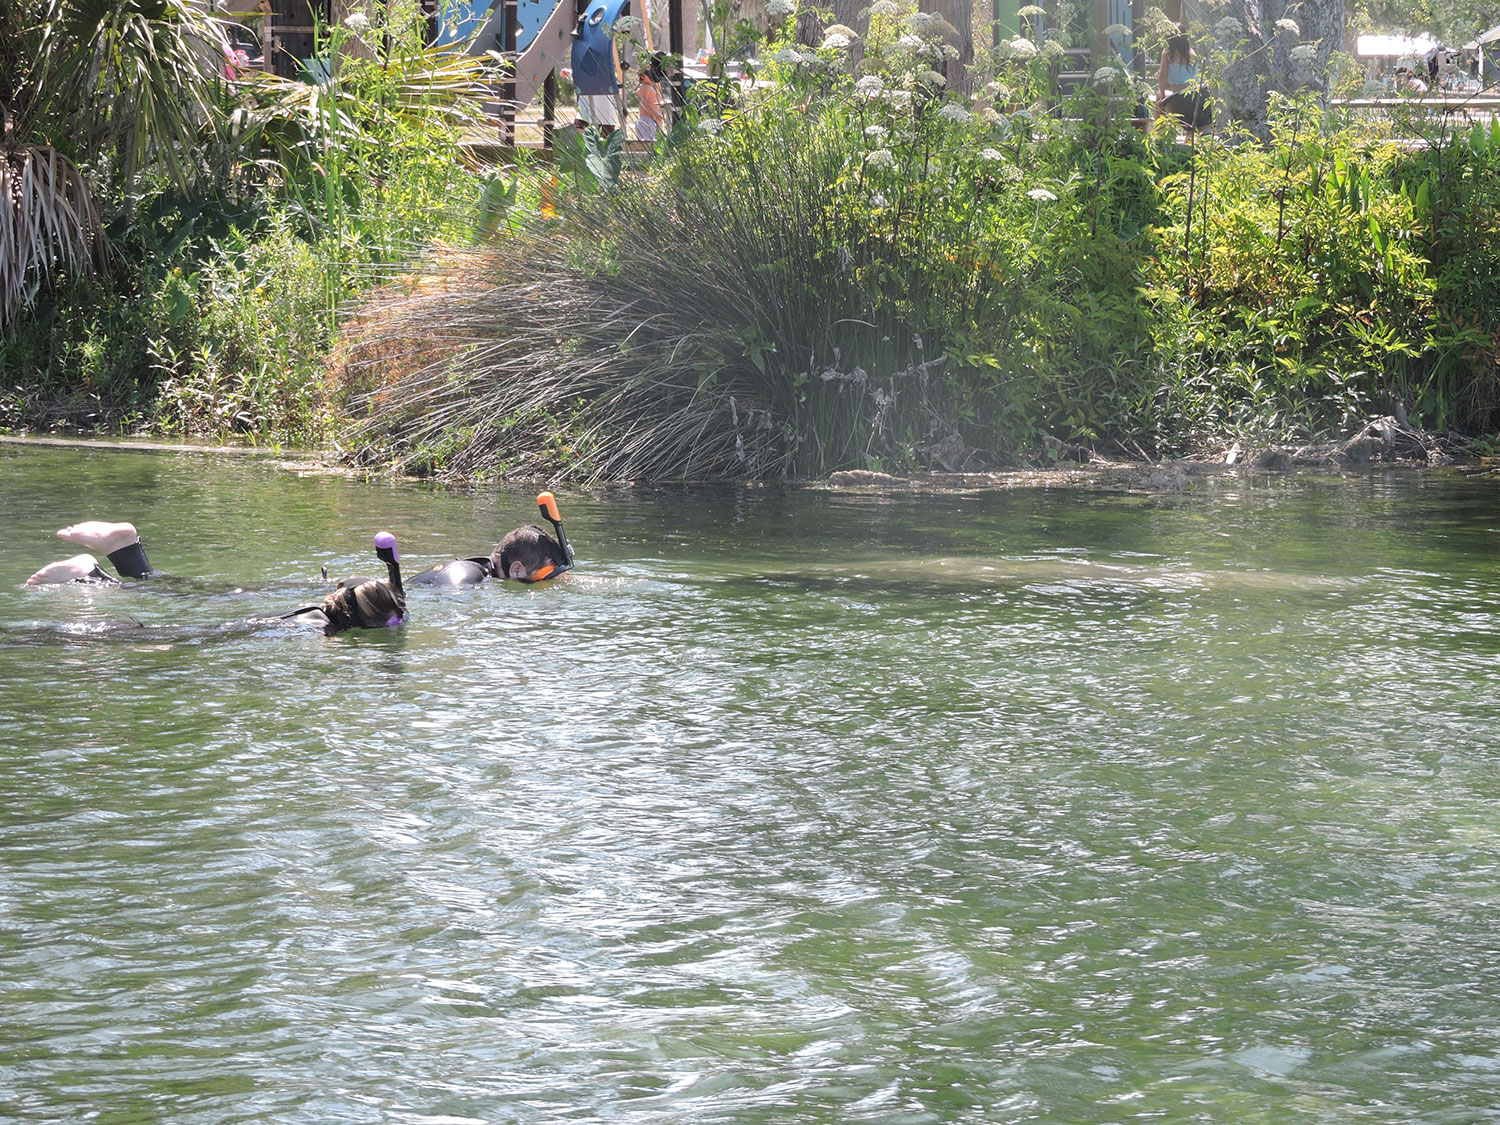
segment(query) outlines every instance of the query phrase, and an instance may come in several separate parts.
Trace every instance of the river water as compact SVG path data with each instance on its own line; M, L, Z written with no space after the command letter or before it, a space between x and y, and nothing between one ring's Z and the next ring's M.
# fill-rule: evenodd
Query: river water
M1042 489L936 496L769 489L633 489L558 496L580 569L545 587L413 592L405 629L332 637L243 620L317 599L320 571L378 573L369 540L381 528L398 534L407 568L488 549L505 529L537 517L531 491L452 492L295 474L260 460L0 447L0 1117L34 1122L752 1122L1479 1121L1500 1117L1500 481L1431 474L1211 478L1169 495ZM85 517L134 520L166 580L129 587L24 588L37 565L74 552L51 533Z

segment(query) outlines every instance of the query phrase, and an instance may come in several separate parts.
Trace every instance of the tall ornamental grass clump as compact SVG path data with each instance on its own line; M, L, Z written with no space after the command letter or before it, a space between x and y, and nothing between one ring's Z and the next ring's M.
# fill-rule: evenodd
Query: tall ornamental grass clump
M808 477L846 468L958 468L991 464L1047 435L1099 438L1150 396L1140 352L1149 332L1129 250L1114 232L1117 209L1093 172L1083 176L1047 121L944 95L935 70L932 19L888 2L873 11L869 38L885 48L867 56L857 79L839 66L849 29L832 30L821 52L785 46L764 52L774 86L738 108L707 102L645 175L623 177L611 190L561 194L554 217L461 260L439 289L388 303L363 345L380 360L364 371L372 414L359 434L366 461L465 476L561 469L593 478ZM1106 142L1123 152L1140 143L1116 127ZM400 340L411 341L412 361L400 361Z

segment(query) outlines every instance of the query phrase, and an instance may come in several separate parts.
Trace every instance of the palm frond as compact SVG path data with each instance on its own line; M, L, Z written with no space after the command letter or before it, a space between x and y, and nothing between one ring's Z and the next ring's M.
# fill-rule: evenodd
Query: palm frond
M88 185L74 163L49 146L20 146L0 151L0 329L6 326L29 305L43 281L60 271L88 269L102 252L101 219Z

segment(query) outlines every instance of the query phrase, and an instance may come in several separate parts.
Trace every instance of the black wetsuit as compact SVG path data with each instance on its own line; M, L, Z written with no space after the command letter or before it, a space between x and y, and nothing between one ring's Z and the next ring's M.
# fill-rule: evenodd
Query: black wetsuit
M478 585L488 578L497 577L490 557L474 557L456 560L431 567L405 580L407 586L424 585L447 588L460 588Z

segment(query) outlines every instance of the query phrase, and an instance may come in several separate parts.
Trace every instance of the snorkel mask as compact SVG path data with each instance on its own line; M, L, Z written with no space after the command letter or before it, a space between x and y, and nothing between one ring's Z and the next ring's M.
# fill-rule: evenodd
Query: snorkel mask
M574 555L563 528L556 500L551 491L544 491L537 496L537 502L541 513L553 526L558 544L566 561L562 564L547 564L532 572L527 576L515 580L527 583L537 583L552 579L573 568L574 562Z

